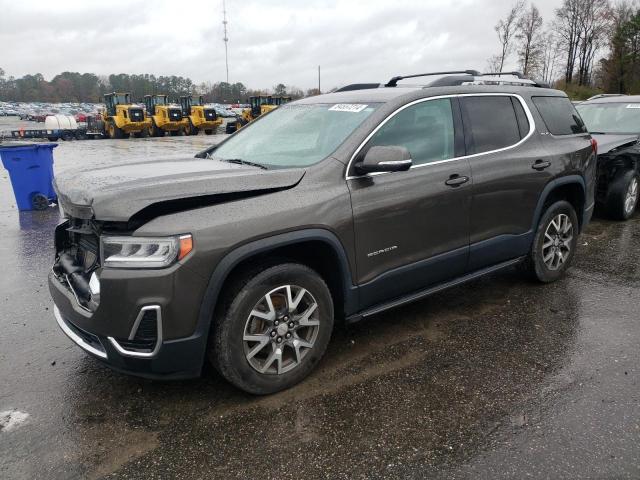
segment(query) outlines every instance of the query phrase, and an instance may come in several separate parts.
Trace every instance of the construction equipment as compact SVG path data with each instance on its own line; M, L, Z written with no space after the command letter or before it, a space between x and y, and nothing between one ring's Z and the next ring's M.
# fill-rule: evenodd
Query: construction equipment
M180 105L168 103L167 95L157 95L145 95L144 101L148 123L147 126L149 135L155 137L163 137L167 131L173 136L180 135L188 124L187 119L183 117L182 111Z
M210 135L216 132L217 129L223 122L222 118L218 118L214 106L205 106L202 95L195 101L192 96L181 96L179 100L182 112L183 118L186 119L184 130L186 135L197 135L202 129L206 135Z
M104 124L104 128L105 134L110 138L115 139L128 138L131 133L136 137L140 137L145 135L147 130L147 122L145 118L144 111L141 106L131 102L129 93L115 93L104 94L105 110L101 113Z
M239 123L238 128L245 125L254 120L258 117L275 109L279 106L288 102L291 101L291 97L285 96L253 96L249 98L250 108L244 109L238 123Z

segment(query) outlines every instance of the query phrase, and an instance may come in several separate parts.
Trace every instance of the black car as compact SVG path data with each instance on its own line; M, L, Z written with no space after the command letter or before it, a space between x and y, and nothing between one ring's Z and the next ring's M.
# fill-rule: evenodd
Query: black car
M598 143L598 164L596 202L606 215L613 219L626 220L632 216L638 206L640 181L640 145L637 138L640 133L640 96L622 96L617 95L596 98L579 104L577 108L591 133Z
M593 211L596 161L593 141L566 94L520 79L506 86L506 80L465 73L430 86L400 86L396 77L380 88L355 89L311 97L280 106L194 158L133 162L56 178L55 185L66 220L55 230L56 257L48 280L60 328L84 350L118 370L150 377L181 378L199 375L206 357L234 386L259 395L287 388L306 377L323 356L336 321L354 322L498 270L520 266L535 280L549 283L560 278L571 264L578 240Z

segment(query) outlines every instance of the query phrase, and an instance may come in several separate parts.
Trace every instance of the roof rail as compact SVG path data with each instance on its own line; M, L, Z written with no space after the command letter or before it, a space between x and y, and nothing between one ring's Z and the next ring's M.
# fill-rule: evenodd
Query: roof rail
M520 79L525 79L524 75L520 72L515 71L511 72L507 72L487 73L483 73L477 76L498 76L509 75L514 76Z
M617 93L615 94L598 94L588 98L587 101L603 98L614 97L625 96L629 96L626 94Z
M370 89L378 88L382 85L378 83L359 83L355 84L352 84L346 85L334 91L337 92L341 92L357 90Z
M404 79L420 77L427 76L448 75L461 74L465 74L473 76L478 76L481 74L477 71L473 70L464 70L460 71L453 71L437 72L418 74L409 75L403 76L398 76L391 78L389 82L384 87L396 87L398 82L399 81Z

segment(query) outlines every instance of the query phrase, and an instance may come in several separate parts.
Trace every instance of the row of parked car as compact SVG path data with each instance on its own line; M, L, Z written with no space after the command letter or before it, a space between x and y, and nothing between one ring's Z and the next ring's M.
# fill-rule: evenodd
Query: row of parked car
M86 122L88 117L96 117L104 106L103 104L89 103L57 103L35 102L0 102L0 116L16 116L21 120L25 120L43 123L47 116L58 115L73 116L77 122ZM236 117L241 110L242 105L224 105L216 103L212 104L215 109L218 116L225 118Z

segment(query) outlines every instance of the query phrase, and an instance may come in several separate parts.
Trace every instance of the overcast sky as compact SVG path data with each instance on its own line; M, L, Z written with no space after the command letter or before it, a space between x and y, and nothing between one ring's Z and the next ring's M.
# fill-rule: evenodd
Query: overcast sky
M383 81L394 75L446 69L485 69L487 58L499 49L493 26L508 10L512 2L505 0L227 0L229 43L229 81L242 82L250 88L269 88L280 82L305 89L317 86L317 65L322 65L322 89L357 82ZM225 80L225 60L222 27L222 0L145 1L127 0L91 1L0 0L0 68L17 77L29 73L41 73L48 79L63 71L93 72L98 74L121 73L146 73L187 76L196 82ZM561 0L540 0L535 2L547 22ZM510 68L517 66L513 57Z

